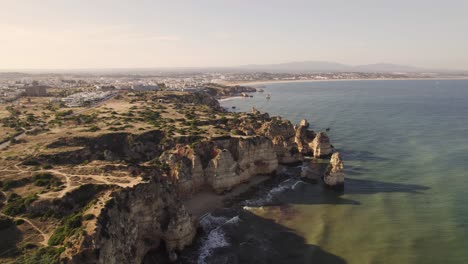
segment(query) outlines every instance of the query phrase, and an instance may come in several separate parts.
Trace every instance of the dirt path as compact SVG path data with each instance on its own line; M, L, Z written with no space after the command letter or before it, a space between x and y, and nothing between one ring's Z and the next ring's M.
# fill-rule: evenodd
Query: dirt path
M19 217L14 217L6 215L2 213L0 213L0 215L1 215L10 219L17 220L21 220L27 223L34 229L43 237L43 241L41 243L42 245L47 246L48 246L48 242L50 238L51 234L48 234L44 232L40 229L34 224L29 220L27 218Z
M83 184L82 182L87 179L98 183L94 184L101 184L116 185L122 187L132 187L137 184L142 182L142 179L138 177L119 177L113 176L91 175L80 175L64 173L60 171L56 170L41 170L40 172L47 172L63 176L66 180L65 184L65 188L58 192L50 192L37 195L42 198L62 198L67 193L72 191L78 187ZM76 180L71 180L72 176L78 179ZM79 184L73 185L74 182Z

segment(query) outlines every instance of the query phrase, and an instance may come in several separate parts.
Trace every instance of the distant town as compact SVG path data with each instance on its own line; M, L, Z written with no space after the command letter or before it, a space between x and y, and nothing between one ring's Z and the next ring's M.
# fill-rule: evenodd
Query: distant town
M214 85L231 85L261 82L323 80L387 79L434 78L464 78L468 77L463 75L412 73L383 73L361 72L334 72L312 73L283 73L249 72L183 72L179 73L164 72L160 73L138 73L76 74L52 74L0 73L0 103L12 102L23 96L32 97L50 97L51 102L58 102L67 107L76 107L94 104L114 96L120 92L136 91L135 92L163 90L189 92L200 91Z

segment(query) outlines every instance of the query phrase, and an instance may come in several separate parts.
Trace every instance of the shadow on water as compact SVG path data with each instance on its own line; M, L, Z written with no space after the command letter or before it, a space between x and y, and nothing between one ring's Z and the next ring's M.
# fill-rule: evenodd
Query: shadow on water
M331 190L323 186L322 182L319 181L317 184L312 184L304 182L296 182L291 188L287 188L271 197L270 201L266 202L264 205L304 204L324 204L347 205L358 205L362 204L358 201L341 197L345 194L366 194L391 193L410 193L419 194L426 190L430 189L429 187L413 184L407 184L391 183L369 180L354 179L348 177L345 181L345 187L343 191L337 191Z
M388 193L398 192L403 193L421 193L426 190L431 189L429 187L415 184L409 184L391 183L369 180L348 178L345 179L345 188L344 193L349 194L365 194Z
M350 176L355 176L364 174L370 171L369 169L361 167L349 165L347 164L345 167L345 175Z
M277 224L275 221L263 218L248 211L241 211L238 215L210 232L207 239L219 237L211 242L215 243L224 240L222 244L209 249L208 254L193 254L196 252L202 252L207 248L194 249L191 255L189 251L181 255L179 263L233 264L239 264L243 263L250 264L288 263L295 264L320 263L343 264L347 262L342 258L325 251L317 246L307 244L304 238L297 234L292 230L284 226Z
M387 161L391 159L383 157L377 155L374 153L367 151L363 151L347 150L339 149L341 150L337 150L342 154L343 160L350 161Z

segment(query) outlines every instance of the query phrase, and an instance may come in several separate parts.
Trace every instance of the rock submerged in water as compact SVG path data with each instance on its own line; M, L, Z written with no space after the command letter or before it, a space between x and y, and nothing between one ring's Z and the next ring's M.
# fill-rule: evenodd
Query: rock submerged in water
M314 139L309 145L309 147L311 150L315 158L324 158L328 157L333 153L333 149L329 138L326 134L325 132L319 132Z
M344 165L339 152L336 152L331 156L330 163L323 177L323 180L326 186L337 190L343 190L344 188Z

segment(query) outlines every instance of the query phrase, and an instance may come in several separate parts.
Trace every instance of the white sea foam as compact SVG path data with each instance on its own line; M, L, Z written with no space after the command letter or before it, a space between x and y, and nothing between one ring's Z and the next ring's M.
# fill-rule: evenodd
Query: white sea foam
M305 182L300 180L293 184L291 188L294 190L300 185L305 184Z
M246 206L256 206L256 207L265 205L266 204L273 201L274 197L283 192L287 190L294 189L294 187L297 183L302 181L297 181L292 179L288 179L281 183L277 186L273 188L263 197L262 197L255 199L246 200L244 203Z
M200 220L200 225L205 232L208 232L223 224L227 221L230 220L226 217L218 216L214 216L210 213L206 215Z
M234 97L230 97L217 100L220 102L228 101L232 100L245 98L241 96L236 96Z
M228 246L229 244L223 231L218 227L211 231L210 232L204 241L200 249L200 253L197 262L199 264L205 264L206 262L206 258L210 256L212 253L213 249Z
M222 230L222 225L230 225L237 224L240 220L239 216L236 216L229 219L225 217L218 217L208 214L200 222L200 224L205 231L212 228L206 237L203 241L199 251L199 256L197 262L199 264L206 264L206 258L210 256L214 249L230 245L226 238L225 234Z

